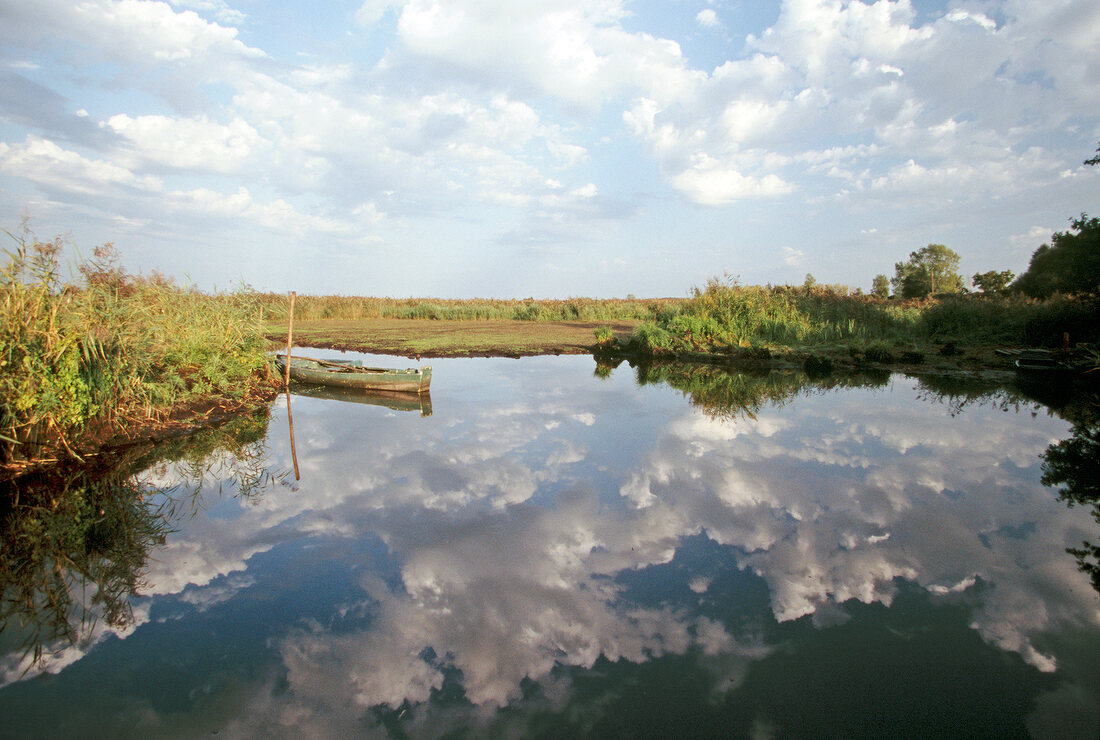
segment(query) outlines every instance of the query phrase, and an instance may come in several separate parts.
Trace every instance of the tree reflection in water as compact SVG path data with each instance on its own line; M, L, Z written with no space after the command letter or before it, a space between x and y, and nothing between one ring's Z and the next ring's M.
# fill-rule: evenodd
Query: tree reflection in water
M1100 524L1100 393L1073 383L1052 384L1024 376L1013 383L989 377L927 374L916 379L919 399L946 405L952 418L977 404L1017 413L1030 407L1033 414L1044 409L1074 424L1070 437L1051 445L1044 454L1042 484L1058 488L1058 498L1069 506L1091 506L1094 519ZM636 366L637 384L666 384L682 392L691 404L713 418L726 420L753 419L765 406L781 407L800 396L807 396L839 388L882 387L889 381L890 373L877 371L812 378L802 372L732 372L719 366L675 363L655 363ZM1080 570L1088 575L1095 590L1100 593L1100 542L1083 542L1081 547L1066 549L1076 559ZM597 365L596 376L606 378L613 366Z
M132 597L140 596L150 551L163 543L180 517L196 513L202 481L211 476L232 486L235 495L252 499L287 473L273 474L265 468L268 409L253 414L240 416L220 426L154 446L135 447L105 463L27 476L0 484L0 542L0 632L22 641L23 671L34 669L47 655L91 640L98 621L119 632L133 625Z
M802 372L786 371L732 372L722 367L710 365L671 363L640 364L635 370L638 385L666 384L680 391L695 406L712 418L732 421L742 418L754 419L765 406L782 407L796 398L840 388L881 387L889 381L890 373L883 371L839 374L813 378Z
M1094 520L1100 525L1100 394L1093 393L1073 406L1072 416L1067 418L1074 423L1070 437L1051 445L1043 455L1043 485L1058 487L1059 499L1071 507L1078 505L1091 507ZM1080 548L1068 548L1067 552L1076 558L1080 570L1088 575L1095 590L1100 591L1100 541L1093 543L1084 540Z

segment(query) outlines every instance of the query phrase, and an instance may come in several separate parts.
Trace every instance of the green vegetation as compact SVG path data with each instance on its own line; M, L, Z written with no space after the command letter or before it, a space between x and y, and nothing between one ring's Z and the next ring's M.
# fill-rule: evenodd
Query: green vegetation
M768 360L776 353L819 375L854 364L925 361L929 343L943 343L939 356L959 355L958 347L1003 345L1060 347L1067 333L1073 343L1100 341L1100 219L1080 215L1067 233L1057 233L1034 253L1029 270L1012 284L1012 272L994 270L973 275L981 294L967 294L957 270L960 255L940 244L928 244L897 264L895 277L875 276L871 295L851 294L846 286L822 285L808 272L802 286L748 287L728 278L713 279L686 299L461 300L300 295L295 305L295 336L299 344L425 356L518 355L596 351L607 354L630 352L645 356L699 353ZM214 296L178 287L165 278L126 275L111 244L98 248L93 259L79 266L79 284L61 285L57 258L62 243L28 240L25 230L0 270L0 465L6 471L65 450L71 456L127 426L165 417L189 404L226 405L243 402L269 374L266 341L284 335L290 297L246 290Z
M10 638L23 640L26 657L24 667L30 669L47 652L65 643L78 644L87 637L97 619L118 630L133 623L131 601L142 589L150 551L162 544L179 519L192 515L203 480L212 465L234 495L254 500L287 473L273 473L264 467L268 457L263 446L267 429L268 409L238 416L223 425L159 445L137 445L103 466L65 466L0 484L0 613L0 631L11 629ZM175 485L154 487L142 482L140 474L156 465L158 480L171 479Z
M783 372L733 372L710 365L674 363L654 363L637 368L637 381L639 385L666 384L680 391L695 406L712 418L734 421L744 418L753 419L766 407L781 407L798 397L837 387L880 387L890 378L888 372L867 372L817 378L811 373Z
M982 273L977 273L972 276L972 283L986 295L997 295L1006 293L1015 276L1011 270L996 271L995 270Z
M657 320L639 325L624 348L652 356L695 352L723 354L740 348L763 355L778 348L849 350L872 362L893 362L905 356L916 362L919 347L931 343L958 343L970 346L1013 345L1060 347L1067 332L1075 343L1100 341L1100 302L1094 297L1057 295L1042 301L1019 295L959 295L919 300L884 299L871 295L844 296L824 289L743 287L729 280L713 279L677 309L664 312Z
M895 263L896 275L891 281L895 295L905 298L921 298L943 293L958 293L964 290L963 280L957 271L960 258L959 254L941 244L931 244L911 253L908 261Z
M654 321L638 326L629 343L642 352L656 354L690 351L723 352L737 347L796 346L821 346L889 340L907 341L917 333L921 311L920 304L882 301L871 296L845 296L827 289L745 287L728 278L712 279L677 309L667 310Z
M178 288L162 277L140 278L127 275L119 265L117 253L110 243L96 249L94 259L81 265L82 285L61 285L57 257L62 245L60 240L29 243L25 235L13 237L16 245L0 275L0 463L8 464L56 453L60 447L75 455L82 435L119 429L120 425L165 416L182 405L199 401L239 401L252 392L268 368L256 297L248 291L212 296Z
M890 291L890 282L886 275L880 274L873 278L871 294L875 297L884 299L889 297Z
M1070 220L1073 231L1054 233L1050 243L1040 246L1032 255L1028 270L1013 284L1013 288L1031 297L1045 298L1058 293L1100 293L1100 218L1090 218L1083 212L1079 218Z
M529 298L521 300L409 298L405 299L351 296L308 296L298 295L295 304L295 321L304 320L417 319L457 321L491 321L514 320L545 322L605 322L652 319L671 306L677 306L683 300L670 298L650 299L608 299L572 298L565 300L537 300ZM255 296L262 304L265 320L286 322L289 305L289 296L269 293Z

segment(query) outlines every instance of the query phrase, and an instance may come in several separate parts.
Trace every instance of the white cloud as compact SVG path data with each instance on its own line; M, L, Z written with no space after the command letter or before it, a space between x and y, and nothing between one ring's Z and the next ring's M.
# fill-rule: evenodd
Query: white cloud
M66 150L51 141L31 135L20 145L11 145L0 142L0 170L10 175L22 177L54 190L81 195L97 195L109 188L134 188L148 192L161 190L161 184L157 179L149 177L139 177L123 166L104 160L87 158L76 152Z
M139 157L155 164L164 164L175 168L223 173L237 171L261 148L267 148L255 128L240 118L235 119L226 125L217 124L202 117L195 119L177 119L160 115L149 115L132 118L124 113L109 117L105 125L126 138L134 145Z
M236 28L206 21L193 11L174 12L167 3L136 0L91 0L76 5L58 0L42 0L30 6L9 6L4 11L8 34L25 34L30 37L60 33L101 57L126 62L140 67L149 60L202 65L212 73L219 65L241 60L255 60L267 56L260 50L238 41ZM201 3L213 9L215 3ZM233 15L233 22L239 21L239 15Z
M475 73L483 82L551 96L567 106L590 111L614 97L636 90L661 91L666 98L690 76L678 44L646 34L626 32L619 24L627 12L618 0L514 3L501 0L491 2L441 3L428 0L411 0L403 5L397 30L405 51L418 58L438 62L437 74ZM405 61L397 52L390 61L397 65Z
M1027 232L1010 236L1010 240L1014 248L1027 250L1030 252L1038 248L1041 244L1048 243L1055 230L1047 227L1039 226L1032 226Z
M794 249L788 246L782 247L783 261L785 265L796 267L805 264L806 258L805 251Z
M977 24L987 31L992 31L996 30L996 22L980 12L971 12L964 9L956 9L947 13L944 17L946 20L954 22L964 22L969 21Z
M173 7L189 9L212 15L221 23L238 25L246 21L246 16L241 12L231 7L222 0L169 0Z
M718 17L716 12L712 9L708 8L700 11L696 16L696 20L699 25L708 28L718 28L722 26L722 24Z
M356 13L355 17L357 22L363 25L370 25L379 22L387 12L400 10L407 0L365 0Z
M359 7L357 27L330 30L347 54L286 48L265 11L247 18L221 0L92 0L80 4L44 0L0 7L0 40L8 68L22 70L0 101L11 108L26 89L51 99L6 113L20 131L5 144L17 150L28 134L134 178L159 180L164 193L247 191L319 218L341 220L365 202L389 216L387 239L412 238L407 227L426 218L456 219L468 254L488 243L600 244L602 250L638 249L656 255L654 221L675 205L663 202L661 185L724 216L738 202L771 212L795 192L808 207L806 223L824 227L820 248L843 237L825 213L888 211L897 224L959 230L992 209L1039 224L1075 212L1096 181L1078 165L1091 150L1069 152L1096 126L1098 9L1086 0L954 6L924 22L908 1L874 3L794 0L782 3L772 26L729 46L710 70L691 66L708 34L689 31L680 39L652 13L635 13L622 0L509 2L370 0ZM38 198L65 214L94 214L101 224L120 218L157 225L156 208L144 213L90 189L49 185L52 197ZM999 218L975 247L991 258L1025 223ZM708 3L694 19L705 28L722 23L717 7ZM80 90L46 88L43 81L78 74ZM12 175L25 191L46 187L50 177ZM690 282L685 270L714 269L685 263L662 279ZM590 184L598 190L589 200L563 196ZM776 228L772 252L797 237ZM625 225L610 238L600 223L613 217ZM183 231L166 222L149 234ZM656 198L659 209L636 207L644 198ZM545 281L553 271L531 267ZM71 111L86 111L80 126Z

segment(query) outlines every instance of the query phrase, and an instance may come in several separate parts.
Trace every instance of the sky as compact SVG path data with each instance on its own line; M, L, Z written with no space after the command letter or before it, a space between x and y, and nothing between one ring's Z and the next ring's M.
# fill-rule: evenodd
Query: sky
M1033 251L1083 211L1100 215L1100 168L1083 165L1100 143L1100 4L1093 0L846 1L842 0L365 0L232 0L0 0L0 227L18 236L25 218L35 238L65 237L68 268L109 240L129 270L217 291L249 286L261 291L440 298L677 297L727 274L745 284L801 284L805 278L869 290L872 279L926 244L941 243L961 254L960 273L1025 269Z

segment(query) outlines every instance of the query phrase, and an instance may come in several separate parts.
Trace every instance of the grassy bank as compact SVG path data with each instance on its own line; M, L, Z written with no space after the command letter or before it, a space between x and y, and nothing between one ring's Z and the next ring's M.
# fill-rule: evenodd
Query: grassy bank
M320 296L298 295L295 304L295 321L326 320L347 320L354 321L371 319L464 321L508 321L565 322L572 321L595 322L612 322L632 320L653 320L680 305L684 299L665 298L647 299L608 299L574 298L562 300L505 300L483 299L387 298L350 296ZM288 316L289 296L269 293L257 295L268 320L285 322Z
M592 352L595 330L601 327L626 340L638 321L582 322L537 322L510 320L475 320L345 319L300 321L296 318L294 326L294 344L303 347L318 347L411 357L479 357L498 356L513 357L554 354L587 354ZM267 338L280 346L285 345L287 326L281 322L268 322Z
M110 244L97 249L95 259L80 265L80 283L64 285L59 281L59 242L29 242L17 238L0 273L0 448L0 463L9 467L57 453L76 454L90 435L108 436L125 427L166 416L188 404L239 402L252 391L268 369L257 298L250 292L211 296L179 288L162 278L135 278L124 273Z
M906 353L918 353L931 344L969 346L1006 345L1060 347L1067 332L1074 344L1100 340L1100 306L1095 298L1056 296L1041 301L1020 296L996 297L977 295L902 301L862 295L849 296L815 289L746 287L714 279L673 310L640 325L621 348L652 356L694 352L726 354L739 348L764 352L779 348L799 350L839 350L849 352L868 352L886 357Z

